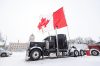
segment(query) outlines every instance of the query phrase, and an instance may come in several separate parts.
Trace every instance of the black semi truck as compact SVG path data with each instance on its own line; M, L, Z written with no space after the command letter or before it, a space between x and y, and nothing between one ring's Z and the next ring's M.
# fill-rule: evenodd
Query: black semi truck
M70 48L67 42L67 39L65 34L59 34L56 36L49 36L44 39L44 42L30 42L29 45L28 50L27 48L26 54L27 58L30 58L32 60L37 60L41 58L42 57L51 55L49 54L51 53L55 53L58 58L57 52L58 54L58 52L63 54L61 55L63 56L72 56L76 57L80 55L84 55L84 51L81 50L81 52L77 50L77 48L73 46L71 47ZM70 51L73 49L74 49L74 51ZM57 44L57 40L58 42L58 47Z

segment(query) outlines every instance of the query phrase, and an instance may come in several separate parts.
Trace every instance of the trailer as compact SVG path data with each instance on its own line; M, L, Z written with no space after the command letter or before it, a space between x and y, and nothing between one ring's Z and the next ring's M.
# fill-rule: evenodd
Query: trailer
M72 56L76 57L80 55L83 56L84 55L84 51L82 49L81 52L77 50L77 48L73 46L71 47L70 48L68 42L67 44L67 39L65 34L57 34L57 39L56 36L49 36L44 39L44 42L31 42L30 41L29 46L26 52L26 57L34 61L37 60L38 60L42 57L48 56L49 57L51 53L55 53L58 58L60 55L60 57L67 56ZM58 42L58 47L57 44L57 40ZM58 56L57 54L58 52Z
M98 43L88 45L89 51L90 49L90 54L93 56L99 56L100 54L100 42L96 42Z

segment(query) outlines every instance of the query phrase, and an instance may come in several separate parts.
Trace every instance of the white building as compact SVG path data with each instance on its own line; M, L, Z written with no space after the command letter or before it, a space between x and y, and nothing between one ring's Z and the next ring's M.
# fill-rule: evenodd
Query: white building
M11 51L23 51L27 49L27 47L28 43L9 43L9 45L8 50Z
M18 41L17 43L13 42L9 43L9 45L8 50L11 51L22 51L26 50L29 45L27 41L27 43L21 43ZM29 42L34 42L35 37L34 36L32 33L29 37Z
M35 37L32 33L29 38L29 42L34 42L35 38Z

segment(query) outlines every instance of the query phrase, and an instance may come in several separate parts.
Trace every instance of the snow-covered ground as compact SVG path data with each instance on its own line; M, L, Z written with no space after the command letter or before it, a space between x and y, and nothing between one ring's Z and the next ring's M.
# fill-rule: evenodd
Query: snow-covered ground
M100 66L100 56L89 56L77 57L73 57L59 58L47 58L36 61L25 61L25 52L13 52L13 55L9 57L0 57L0 66Z

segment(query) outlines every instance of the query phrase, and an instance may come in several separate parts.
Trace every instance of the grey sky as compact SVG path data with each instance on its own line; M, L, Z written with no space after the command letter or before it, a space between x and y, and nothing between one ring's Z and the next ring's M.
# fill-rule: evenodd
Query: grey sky
M70 36L70 38L74 38L79 36L86 37L91 37L95 39L97 41L100 36L100 30L99 32L100 26L100 0L0 0L0 32L1 32L5 35L7 35L9 43L10 42L16 42L18 40L22 42L26 42L28 41L28 37L33 33L36 37L35 36L36 40L39 40L43 38L48 35L46 33L42 34L38 29L37 26L40 20L40 17L50 16L48 17L52 16L52 13L58 9L63 6L66 18L68 25L69 32ZM67 35L67 29L66 27L59 30L58 29L58 33L66 33Z

